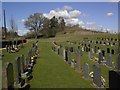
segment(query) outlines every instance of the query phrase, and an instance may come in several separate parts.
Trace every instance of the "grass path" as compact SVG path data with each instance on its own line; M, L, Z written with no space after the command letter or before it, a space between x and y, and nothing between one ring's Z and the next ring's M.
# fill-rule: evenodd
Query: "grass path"
M33 73L33 78L30 82L31 88L90 88L92 83L87 80L83 79L81 74L76 72L76 71L71 68L70 67L68 64L66 64L61 56L59 56L51 50L51 44L48 42L40 42L39 46L40 50L40 56L38 57L36 65L34 66Z

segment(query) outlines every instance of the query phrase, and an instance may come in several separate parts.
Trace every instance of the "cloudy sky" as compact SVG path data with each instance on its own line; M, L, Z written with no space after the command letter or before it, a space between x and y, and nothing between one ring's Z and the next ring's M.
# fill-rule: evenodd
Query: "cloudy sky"
M29 16L30 15L34 13L43 13L44 16L48 18L52 18L54 16L58 17L60 16L64 17L67 26L68 25L74 25L78 24L81 27L89 29L97 30L101 30L102 29L104 31L109 30L107 31L116 32L118 29L118 3L112 2L58 2L60 3L56 2L21 2L22 3L14 2L3 2L2 5L2 9L5 9L6 11L7 26L9 29L9 25L11 17L11 16L15 18L14 19L18 26L18 31L19 35L23 35L30 30L28 30L26 29L23 23Z

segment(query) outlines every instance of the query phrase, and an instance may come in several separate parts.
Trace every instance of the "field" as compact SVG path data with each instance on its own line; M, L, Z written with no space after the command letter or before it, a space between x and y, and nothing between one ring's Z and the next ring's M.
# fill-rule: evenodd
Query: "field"
M64 47L72 47L70 46L76 47L79 45L78 43L84 43L88 44L88 42L82 42L84 41L83 37L84 38L88 37L88 39L93 40L97 40L98 37L103 38L118 38L118 36L117 35L105 34L104 33L100 34L83 34L85 35L72 33L64 34L64 35L60 33L54 38L43 39L39 39L39 45L38 43L39 51L40 52L35 65L32 72L33 78L29 81L27 82L30 84L30 88L95 88L97 87L93 85L93 81L91 80L86 80L82 72L80 73L71 68L69 64L66 63L62 56L57 55L56 53L52 51L51 47L53 46L52 42L54 41L60 44ZM11 62L15 66L15 58L23 54L25 56L27 56L30 46L31 47L33 42L35 42L35 40L34 39L30 39L26 41L28 42L24 44L24 48L23 48L18 52L9 54L5 52L7 51L5 50L3 50L3 55L4 53L2 64L3 67L6 62ZM106 82L105 83L105 87L108 88L109 86L109 78L108 74L109 70L112 70L116 68L111 68L104 65L100 65L101 69L101 75L105 78ZM90 67L90 71L94 70L93 69L93 65L97 62L90 60L88 60L88 53L83 51L82 62L81 61L82 68L85 63L88 63ZM109 46L97 44L93 44L92 42L91 46L95 46L100 47L100 48L105 50L106 52L106 48L115 49L115 50L119 47L115 46ZM116 55L115 53L112 57L113 62L116 63ZM70 44L65 41L76 42L77 42L77 44L70 45ZM74 59L75 59L75 54L73 53L71 53L71 58ZM93 54L92 52L91 56L95 56L98 57L98 54ZM15 80L16 73L14 70L14 82ZM107 59L108 54L107 53L105 58ZM105 40L100 40L103 41ZM15 68L14 69L15 71Z

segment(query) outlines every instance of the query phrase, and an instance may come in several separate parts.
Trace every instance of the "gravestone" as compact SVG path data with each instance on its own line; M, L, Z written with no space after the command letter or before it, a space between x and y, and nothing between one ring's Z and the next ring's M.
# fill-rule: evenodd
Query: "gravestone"
M103 58L105 56L105 52L106 51L102 50Z
M110 54L109 53L108 58L106 64L107 66L112 67L112 55Z
M84 77L87 79L89 79L89 66L86 62L84 65Z
M111 52L111 54L114 54L114 49L112 49Z
M15 64L16 64L16 81L18 85L21 81L21 62L20 57L17 57Z
M96 53L94 51L94 46L92 49L92 53Z
M21 73L25 73L24 72L25 60L24 55L21 55L20 60L21 58L20 62L21 60Z
M80 52L77 51L76 56L76 63L75 68L79 73L81 70L81 57Z
M6 45L6 50L8 53L8 45Z
M66 58L66 51L64 47L63 49L63 55L64 61Z
M115 89L119 90L120 88L120 71L115 71L111 70L110 72L109 70L109 88L111 89Z
M94 50L94 52L97 53L97 47L95 45Z
M6 90L14 90L14 78L13 65L12 63L6 62L5 66L3 67L2 74L2 89L4 90L8 89Z
M101 51L98 55L98 62L100 65L103 60L103 55Z
M120 70L120 54L117 54L116 68L119 70Z
M92 59L91 58L91 54L92 53L88 52L88 60Z
M68 60L67 59L68 64L71 64L71 57L69 49L67 52Z
M107 48L107 53L110 53L110 48Z
M99 87L103 86L102 85L101 78L101 70L99 66L95 64L94 66L93 64L93 82Z

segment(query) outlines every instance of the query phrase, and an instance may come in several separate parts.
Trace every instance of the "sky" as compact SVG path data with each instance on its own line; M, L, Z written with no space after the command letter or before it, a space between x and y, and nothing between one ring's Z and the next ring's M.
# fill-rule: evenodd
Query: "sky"
M65 19L66 25L70 24L71 25L79 24L80 27L90 29L97 30L101 30L105 31L107 30L111 32L117 32L118 30L118 3L116 2L2 2L2 12L4 8L6 12L7 27L9 28L10 26L10 20L12 16L14 19L14 20L18 26L18 33L19 35L23 35L27 33L29 30L24 26L24 22L31 14L38 13L43 13L44 16L48 18L52 18L54 16L58 17L61 16Z

